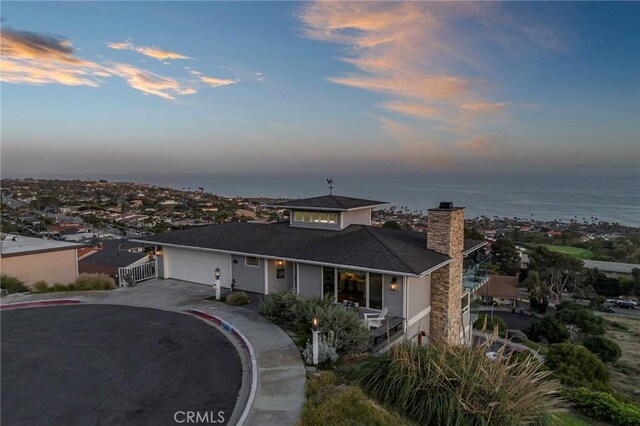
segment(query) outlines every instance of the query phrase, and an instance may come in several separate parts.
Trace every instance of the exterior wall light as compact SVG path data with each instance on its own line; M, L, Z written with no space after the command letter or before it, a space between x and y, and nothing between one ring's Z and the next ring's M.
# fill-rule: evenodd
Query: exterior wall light
M162 248L163 247L159 246L157 248L156 246L155 255L158 256L162 256L163 252L162 253Z
M390 286L390 291L398 291L398 282L396 277L394 277L391 279Z
M280 267L284 266L284 261L282 260L277 260L276 263L277 266Z

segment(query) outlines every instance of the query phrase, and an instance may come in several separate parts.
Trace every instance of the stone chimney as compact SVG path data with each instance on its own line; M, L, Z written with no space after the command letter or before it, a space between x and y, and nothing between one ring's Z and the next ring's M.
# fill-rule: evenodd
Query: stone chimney
M430 332L431 337L435 339L444 339L447 343L457 344L461 342L460 336L462 319L461 314L462 281L463 265L464 231L464 207L454 207L452 202L441 202L439 208L428 209L427 249L449 256L452 260L449 264L431 273L431 309Z

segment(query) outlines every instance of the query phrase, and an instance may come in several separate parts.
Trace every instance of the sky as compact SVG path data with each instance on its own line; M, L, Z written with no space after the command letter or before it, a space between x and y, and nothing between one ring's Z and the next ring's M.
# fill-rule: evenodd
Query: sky
M620 168L638 169L640 161L640 3L582 2L509 3L341 2L2 2L1 74L1 177L143 174L230 173L427 173L431 172L592 170L594 174Z

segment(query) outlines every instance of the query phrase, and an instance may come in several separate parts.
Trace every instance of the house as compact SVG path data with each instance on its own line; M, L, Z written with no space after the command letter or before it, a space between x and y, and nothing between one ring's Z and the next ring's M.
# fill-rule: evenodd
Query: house
M491 275L488 282L482 287L474 292L474 296L481 298L482 301L488 303L495 303L502 306L510 306L514 307L517 305L518 295L518 284L519 280L517 276L495 275Z
M18 278L23 281L27 286L31 286L38 281L43 280L50 284L57 283L62 283L66 284L74 281L78 274L77 249L83 245L73 243L7 234L2 234L0 246L0 269L2 273Z
M589 260L584 260L584 267L591 269L596 269L602 273L609 278L617 278L622 276L631 277L634 269L640 269L640 264L636 264L616 262L601 261Z
M290 211L288 222L271 224L235 222L172 232L135 241L156 245L160 277L212 285L214 278L214 270L219 267L222 287L231 287L232 281L237 283L237 289L264 294L293 291L303 297L331 297L335 302L357 304L362 311L387 311L388 318L399 318L405 338L414 339L421 335L439 336L451 342L468 341L470 330L469 315L470 295L477 286L463 280L463 259L484 246L484 241L464 240L464 209L447 202L429 210L429 233L401 231L370 226L372 209L388 204L384 202L331 195L284 202L270 207Z
M118 268L123 267L132 267L149 261L149 256L145 251L144 247L139 244L135 244L131 243L126 240L105 240L101 242L89 252L79 257L78 266L80 273L99 273L109 275L115 278L118 276Z

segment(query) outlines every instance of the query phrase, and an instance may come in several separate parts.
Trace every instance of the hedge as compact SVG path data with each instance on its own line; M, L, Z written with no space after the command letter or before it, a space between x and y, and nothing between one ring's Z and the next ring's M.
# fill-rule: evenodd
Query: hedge
M615 426L623 426L640 425L640 407L632 403L627 403L617 400L612 394L604 392L593 392L583 387L578 388L569 389L564 392L564 396L575 405L578 410L585 415L594 419L604 421L610 423Z

